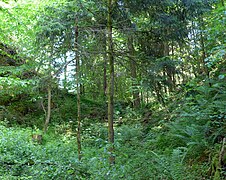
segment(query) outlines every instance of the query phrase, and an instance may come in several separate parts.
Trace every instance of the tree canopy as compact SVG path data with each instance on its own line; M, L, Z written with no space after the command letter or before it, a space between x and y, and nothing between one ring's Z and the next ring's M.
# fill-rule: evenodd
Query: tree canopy
M226 63L225 4L223 0L78 0L1 0L0 5L0 149L0 177L4 179L20 178L25 179L186 179L224 179L226 175L226 120L226 88L225 84L226 72L225 67Z

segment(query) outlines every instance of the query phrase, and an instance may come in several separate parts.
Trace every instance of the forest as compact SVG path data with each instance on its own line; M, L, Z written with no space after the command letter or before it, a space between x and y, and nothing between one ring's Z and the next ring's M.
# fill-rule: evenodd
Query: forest
M0 0L0 180L20 180L24 179L39 180L122 180L226 180L226 10L224 0Z

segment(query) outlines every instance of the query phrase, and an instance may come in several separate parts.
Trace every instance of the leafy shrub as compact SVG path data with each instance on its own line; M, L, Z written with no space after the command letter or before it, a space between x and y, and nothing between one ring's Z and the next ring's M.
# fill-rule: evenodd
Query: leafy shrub
M64 142L59 139L52 139L48 137L49 142L46 142L45 145L39 145L35 143L32 143L31 138L32 130L30 129L7 128L3 126L0 126L1 131L0 142L0 165L0 172L3 176L3 178L10 177L18 177L28 179L85 179L89 176L85 167L77 161L76 145L73 143Z

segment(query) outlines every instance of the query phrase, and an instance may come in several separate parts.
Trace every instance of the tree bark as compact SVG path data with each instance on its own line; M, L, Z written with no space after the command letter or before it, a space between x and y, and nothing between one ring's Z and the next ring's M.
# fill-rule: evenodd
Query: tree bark
M205 60L207 56L206 52L204 36L203 32L205 29L204 22L202 18L201 17L199 24L200 22L200 30L201 28L200 37L200 41L202 56L201 55L201 60L203 68L204 75L208 78L209 78L209 71L207 66L205 62Z
M65 65L64 68L64 78L63 82L64 92L67 93L67 65ZM64 64L68 63L67 62L67 57L65 54L64 60Z
M103 53L104 51L103 58L104 63L103 66L103 90L104 98L106 101L107 89L107 49L106 51L107 43L106 35L107 34L103 33Z
M47 87L48 85L47 89L48 99L47 111L46 118L44 126L44 133L48 132L47 131L48 126L50 121L51 113L51 89L52 91L51 86L51 82L52 78L51 71L51 60L49 60L48 65L48 78L50 79L47 79ZM51 54L50 59L52 59L53 49L53 45L51 48Z
M137 69L135 59L134 60L135 54L135 49L133 45L133 39L132 35L129 35L128 38L128 48L130 55L130 65L132 81L133 81L132 83L132 87L136 87L135 90L134 89L132 93L133 99L133 106L136 108L140 106L140 97L139 92L137 88L137 82L136 84L137 76Z
M113 153L114 151L114 132L113 123L114 105L114 63L113 48L112 29L112 20L113 4L113 0L108 0L108 15L107 20L108 44L108 51L109 69L110 67L109 72L110 74L108 86L108 140L110 145L109 152L110 156L109 158L109 162L110 164L114 164L115 162L115 158Z
M44 126L44 133L48 132L47 131L48 125L50 120L51 114L51 88L49 84L48 86L48 90L47 88L48 94L48 101L47 114Z
M81 150L81 112L80 95L80 66L80 62L78 46L78 35L79 35L77 23L78 20L76 18L75 33L75 48L76 64L76 73L77 79L76 83L77 91L77 138L78 154L78 158L80 161L82 157Z

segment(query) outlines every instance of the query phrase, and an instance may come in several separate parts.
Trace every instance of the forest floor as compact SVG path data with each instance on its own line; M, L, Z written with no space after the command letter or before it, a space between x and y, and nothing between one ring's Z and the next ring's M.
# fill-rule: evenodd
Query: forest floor
M218 143L211 147L209 147L206 141L202 140L202 127L194 124L188 125L183 129L182 124L172 124L168 119L167 113L164 109L153 112L146 107L138 111L134 111L132 108L124 106L118 103L115 108L115 133L114 154L116 161L115 166L109 165L109 156L108 131L105 116L104 104L94 102L87 100L82 100L82 106L85 112L82 121L82 160L78 161L77 151L76 128L76 122L73 121L74 111L71 109L77 106L73 96L68 98L67 101L60 99L56 101L58 105L52 109L53 113L50 125L46 134L42 133L43 112L35 112L25 115L22 122L25 124L20 125L14 119L14 122L7 120L1 121L0 130L0 177L5 180L12 179L101 179L111 180L124 179L134 179L179 180L222 179L225 175L225 171L222 166L222 171L218 170L219 164L219 154L222 149L222 143ZM40 135L40 138L34 139L34 135ZM11 106L19 108L17 103ZM16 117L20 116L15 114Z

